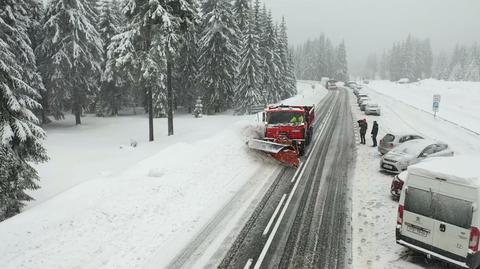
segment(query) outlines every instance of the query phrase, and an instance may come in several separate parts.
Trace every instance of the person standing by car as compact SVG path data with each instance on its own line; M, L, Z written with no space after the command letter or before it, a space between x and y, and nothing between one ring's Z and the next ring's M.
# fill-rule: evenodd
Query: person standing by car
M362 144L366 144L365 136L368 128L368 125L366 119L363 119L358 121L360 129L361 143Z
M375 121L374 121L371 133L372 137L373 147L376 147L377 145L378 126L378 123Z

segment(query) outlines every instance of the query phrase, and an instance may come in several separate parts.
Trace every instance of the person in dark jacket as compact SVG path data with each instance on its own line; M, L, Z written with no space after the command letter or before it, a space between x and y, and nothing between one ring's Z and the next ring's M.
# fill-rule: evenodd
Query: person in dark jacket
M365 136L368 128L368 125L366 119L362 119L364 120L359 120L360 133L361 139L361 144L366 144Z
M377 145L378 126L378 123L375 121L374 121L371 133L372 137L373 145L373 147L376 147Z

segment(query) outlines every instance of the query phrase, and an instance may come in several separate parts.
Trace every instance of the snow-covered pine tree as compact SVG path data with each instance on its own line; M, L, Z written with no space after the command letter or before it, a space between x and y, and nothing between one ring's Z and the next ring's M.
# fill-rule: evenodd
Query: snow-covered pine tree
M443 51L442 50L434 59L434 60L432 72L432 76L437 79L441 80L445 80L448 79L449 69L449 65L448 58L447 54Z
M194 109L199 94L198 87L198 78L199 68L198 59L199 55L198 38L199 35L198 30L199 26L196 25L182 35L182 41L175 62L175 83L177 91L176 92L176 104L187 108L189 113Z
M233 7L234 12L237 24L239 31L239 36L241 41L244 41L246 39L247 31L249 31L250 30L246 27L249 27L249 23L252 10L250 6L250 0L235 0Z
M143 88L145 92L147 109L149 113L149 140L154 141L153 122L154 111L153 106L153 101L154 91L163 88L163 81L158 80L160 76L159 72L163 69L158 58L159 56L166 57L171 54L175 53L174 48L174 44L177 40L177 34L189 25L195 15L192 5L193 0L168 0L164 1L154 0L147 1L143 0L127 0L123 9L127 19L128 27L121 33L113 38L113 43L109 48L110 54L117 55L117 64L124 67L129 65L135 68L129 70L130 76L134 78L139 86ZM173 113L169 113L168 129L169 134L173 134ZM169 101L169 103L173 103L173 94Z
M35 67L35 57L28 31L32 25L31 16L28 12L29 5L28 1L7 0L0 2L0 221L19 213L25 202L32 199L24 191L38 188L37 182L39 178L37 173L30 164L47 161L46 152L42 145L41 141L45 136L44 131L38 126L39 122L33 111L42 107L37 101L40 97L38 84L35 84L39 76Z
M289 46L287 31L287 27L286 22L283 16L280 26L278 42L280 59L281 59L283 68L281 76L282 82L282 86L281 99L286 99L291 97L296 94L296 83L293 59L290 51Z
M261 80L262 76L261 63L261 59L259 53L259 39L254 28L254 23L253 19L249 21L247 20L245 25L247 28L244 45L241 54L237 88L235 92L235 98L234 102L236 106L236 114L247 114L251 106L256 105L264 104L264 99L262 95Z
M467 64L466 69L465 80L470 81L480 81L480 46L479 48L476 44L470 48L469 53L469 58L468 56L469 63Z
M100 37L93 23L95 14L90 0L73 0L69 1L59 0L52 0L48 2L43 27L44 37L38 49L40 50L43 77L48 91L47 96L50 109L56 118L63 118L63 112L70 109L74 112L76 124L81 124L81 112L88 103L90 97L96 95L99 85L95 82L101 71L100 64L102 52L102 43Z
M239 43L238 28L232 10L232 6L229 1L221 0L206 0L202 6L203 15L202 27L203 31L200 41L200 48L199 67L200 81L203 86L204 91L203 95L204 111L209 114L224 111L232 106L234 94L234 89L236 84L235 77L237 72Z
M121 18L117 1L101 0L99 9L98 28L103 46L102 68L101 85L96 104L96 114L99 116L113 116L118 115L118 111L128 102L129 96L126 85L127 81L119 68L116 67L115 60L108 57L108 48L112 43L112 38L120 32L122 18Z
M264 61L263 69L264 71L264 76L262 86L265 92L267 103L275 103L281 100L281 92L280 88L281 84L279 83L281 72L280 68L281 62L280 56L278 55L277 34L270 12L267 12L265 5L262 11L264 20L263 21L263 34L261 37L260 45L261 47L260 54Z
M346 51L345 43L343 40L338 47L337 50L337 63L336 78L339 80L343 81L347 81L348 79L348 66L347 62Z

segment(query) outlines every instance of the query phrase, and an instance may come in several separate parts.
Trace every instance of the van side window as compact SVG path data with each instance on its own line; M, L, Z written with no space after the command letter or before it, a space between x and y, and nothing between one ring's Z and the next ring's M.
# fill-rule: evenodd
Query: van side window
M408 187L406 193L405 202L404 207L405 205L405 210L413 213L429 217L433 216L431 208L432 193L428 191L423 190L412 187Z
M432 202L434 210L434 218L440 221L444 222L460 227L467 229L470 229L471 225L473 209L472 208L472 203L468 201L459 199L436 193L433 196L433 200Z

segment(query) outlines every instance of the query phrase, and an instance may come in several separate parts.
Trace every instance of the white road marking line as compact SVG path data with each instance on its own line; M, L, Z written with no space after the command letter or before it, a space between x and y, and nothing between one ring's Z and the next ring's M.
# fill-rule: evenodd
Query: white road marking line
M251 266L253 262L253 260L251 257L247 262L244 267L244 269L250 269Z
M265 236L268 232L269 231L272 224L280 209L286 197L286 194L283 194L283 195L273 214L266 227L263 233L263 236Z
M279 217L276 222L274 227L264 247L261 252L259 257L255 264L254 269L260 269L262 263L271 244L275 235L284 216L288 207L288 206L292 199L299 184L300 180L297 180L289 195L288 199L283 208ZM311 153L307 159L305 163L299 176L300 179L313 155ZM333 110L334 106L332 106L326 118L329 119L332 115ZM322 133L327 129L325 124L320 131L318 137L320 137ZM312 150L316 148L318 143L321 139L317 139L314 144Z

